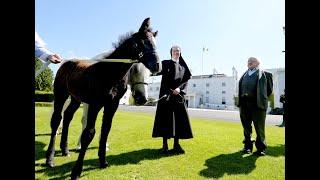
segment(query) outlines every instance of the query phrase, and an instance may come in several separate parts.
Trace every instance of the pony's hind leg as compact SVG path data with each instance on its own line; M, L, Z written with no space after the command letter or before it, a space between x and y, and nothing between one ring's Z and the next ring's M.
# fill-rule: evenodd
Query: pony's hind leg
M60 94L55 92L54 95L55 95L54 102L54 111L52 115L50 123L51 129L51 135L50 142L48 148L46 152L46 165L48 165L50 167L54 167L54 164L53 160L55 151L55 145L56 133L59 126L60 122L62 118L61 112L63 107L64 103L68 97L68 94L66 93L60 93Z
M74 114L79 107L81 102L77 101L76 99L71 96L71 101L70 103L64 112L63 119L62 133L61 137L60 146L62 153L63 156L69 156L68 143L68 131L70 123L74 115Z
M75 165L72 170L71 175L71 179L77 179L79 178L82 171L83 166L83 162L86 151L93 138L95 134L95 124L98 113L102 107L102 105L100 104L89 104L88 108L88 112L87 125L83 132L82 131L81 140L81 147L79 155Z
M79 136L77 147L76 149L79 150L81 149L81 137L82 133L84 130L87 124L88 108L89 105L87 103L83 103L83 111L81 123L82 123L82 130Z

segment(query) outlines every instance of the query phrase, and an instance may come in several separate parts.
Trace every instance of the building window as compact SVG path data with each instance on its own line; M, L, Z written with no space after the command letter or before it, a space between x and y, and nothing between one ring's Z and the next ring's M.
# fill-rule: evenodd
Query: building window
M196 87L196 84L193 84L193 87Z
M159 87L156 87L157 92L159 89Z
M206 91L206 94L209 94L209 91Z
M222 94L225 94L226 92L227 91L222 91Z
M206 83L206 87L209 87L211 85L208 83Z
M209 103L209 97L206 97L206 103Z
M222 85L223 87L227 85L226 84L225 82L222 82Z
M153 89L154 88L150 87L149 90L152 91Z
M226 104L226 102L225 97L222 97L222 104Z

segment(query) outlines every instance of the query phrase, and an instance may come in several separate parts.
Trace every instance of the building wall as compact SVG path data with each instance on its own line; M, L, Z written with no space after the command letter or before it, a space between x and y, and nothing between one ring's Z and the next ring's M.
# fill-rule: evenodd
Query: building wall
M199 107L203 104L208 107L215 105L219 105L234 106L234 97L236 90L236 83L237 83L234 77L230 76L218 77L213 77L215 76L208 78L200 78L190 79L189 82L187 92L192 94L193 93L199 94L197 102L199 103L195 104Z
M236 79L231 76L224 76L222 77L217 77L213 76L206 78L199 78L199 76L192 78L188 81L187 92L186 98L188 101L188 107L197 108L210 108L215 109L216 106L225 107L225 108L234 106L234 96L236 91L237 83ZM160 82L149 84L148 92L150 97L157 99L159 98ZM225 104L222 103L223 98L225 100ZM222 85L224 82L225 86Z
M228 76L221 74L219 76L211 75L206 75L200 78L202 76L193 76L188 82L187 92L186 99L188 99L188 107L195 108L200 108L223 109L236 109L234 100L234 96L237 96L238 88L238 81L237 77L233 76ZM271 69L265 69L273 74L273 79L274 83L273 91L274 93L275 107L280 107L284 106L280 102L280 95L283 94L285 87L285 68L275 68ZM149 92L149 96L155 99L159 99L160 82L150 83L148 88ZM225 100L225 104L222 104L223 96ZM225 82L225 86L221 85ZM226 91L223 95L222 91ZM208 82L209 86L206 85Z
M285 87L285 68L274 68L272 69L265 69L268 71L272 73L273 75L273 87L274 99L274 103L275 107L283 107L283 105L280 101L280 97L282 93L283 94Z

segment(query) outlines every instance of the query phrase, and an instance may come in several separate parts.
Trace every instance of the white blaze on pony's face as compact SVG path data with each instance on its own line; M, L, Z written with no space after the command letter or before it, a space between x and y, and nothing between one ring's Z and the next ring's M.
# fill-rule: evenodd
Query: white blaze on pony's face
M156 48L157 44L155 36L152 36L151 39L152 44L153 43Z

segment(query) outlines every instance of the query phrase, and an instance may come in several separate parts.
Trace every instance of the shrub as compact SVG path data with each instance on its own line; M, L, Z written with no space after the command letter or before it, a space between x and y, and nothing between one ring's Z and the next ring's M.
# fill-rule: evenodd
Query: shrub
M35 102L51 102L55 99L54 98L53 92L41 91L35 91Z

